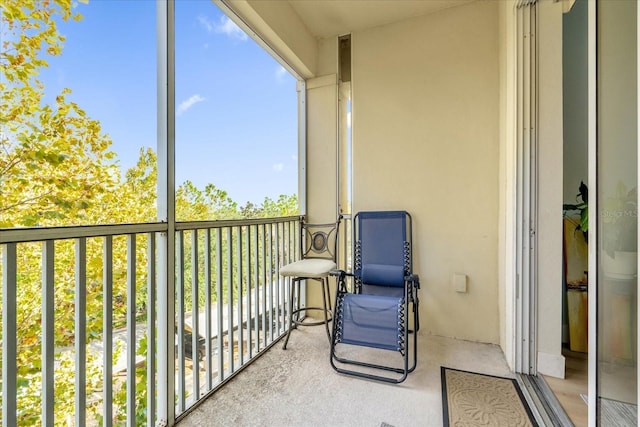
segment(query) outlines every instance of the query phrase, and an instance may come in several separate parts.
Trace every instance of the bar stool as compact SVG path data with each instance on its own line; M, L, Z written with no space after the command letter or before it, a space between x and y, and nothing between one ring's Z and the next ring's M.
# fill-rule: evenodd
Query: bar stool
M303 218L300 222L301 230L301 249L302 259L286 265L280 268L279 272L282 277L290 278L289 315L289 326L283 347L286 348L291 332L295 325L311 326L324 324L329 341L331 343L331 335L328 323L332 320L332 308L328 278L330 271L336 269L336 253L339 225L341 217L334 223L314 224L305 222ZM322 290L323 307L300 307L300 283L305 280L312 280L320 282ZM324 320L306 321L298 318L301 311L316 310L323 312ZM294 298L297 302L294 310Z

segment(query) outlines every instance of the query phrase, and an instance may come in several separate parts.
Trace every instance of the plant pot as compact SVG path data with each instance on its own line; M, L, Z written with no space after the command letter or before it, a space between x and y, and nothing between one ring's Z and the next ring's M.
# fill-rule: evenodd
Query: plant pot
M612 278L623 279L628 279L635 278L637 274L638 256L637 252L621 251L615 251L613 259L605 252L602 253L602 265L605 275Z
M573 351L586 353L588 349L588 292L583 290L569 289L567 292L567 311L569 323L569 336L570 350Z

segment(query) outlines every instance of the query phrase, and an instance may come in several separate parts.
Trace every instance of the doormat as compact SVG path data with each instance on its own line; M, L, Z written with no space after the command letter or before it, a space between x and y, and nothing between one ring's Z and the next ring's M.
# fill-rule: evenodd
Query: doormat
M443 422L445 427L452 426L537 426L530 409L526 403L517 383L514 379L493 376L454 369L441 367L441 376L443 407Z

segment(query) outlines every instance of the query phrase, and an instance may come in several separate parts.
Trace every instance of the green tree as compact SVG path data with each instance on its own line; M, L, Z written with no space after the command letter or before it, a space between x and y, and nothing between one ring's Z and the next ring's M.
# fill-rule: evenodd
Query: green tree
M45 87L39 77L41 70L48 65L46 57L61 55L64 38L58 31L55 16L65 21L82 19L79 14L72 14L71 0L1 0L2 19L0 29L0 101L0 227L58 225L62 222L78 224L87 223L86 212L98 194L112 191L117 183L116 167L109 137L103 133L99 122L88 117L83 109L67 99L72 90L64 89L57 95L53 106L44 103Z
M257 217L261 217L266 218L284 216L293 216L299 214L298 200L296 195L280 195L278 200L273 200L267 197L263 201L262 205L258 210Z

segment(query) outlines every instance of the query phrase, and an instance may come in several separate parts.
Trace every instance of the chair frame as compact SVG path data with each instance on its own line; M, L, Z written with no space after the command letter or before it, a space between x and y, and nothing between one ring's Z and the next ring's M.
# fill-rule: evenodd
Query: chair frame
M352 344L339 342L338 331L342 307L341 300L346 294L359 295L366 295L363 288L364 284L360 273L362 268L360 256L361 249L359 219L361 213L356 214L353 220L352 234L354 245L354 271L350 273L340 270L331 271L331 275L337 277L337 287L335 307L336 310L333 325L330 355L331 366L339 373L374 380L392 383L401 383L407 378L408 374L414 371L417 363L417 333L419 329L419 307L418 290L420 286L418 274L413 274L412 251L412 222L410 214L405 211L382 211L378 212L365 212L369 214L404 214L404 218L407 236L404 243L404 291L402 304L403 308L403 345L400 351L403 361L403 368L371 363L339 356L335 353L337 344L348 345ZM347 369L345 365L351 365L380 371L379 375L355 369ZM409 310L413 310L413 320L414 330L409 329ZM349 291L347 284L348 277L353 283L353 292ZM409 333L413 333L412 352L409 348ZM382 375L389 371L392 375ZM409 353L413 355L410 362Z
M282 349L286 349L292 330L299 325L308 326L325 325L326 332L329 342L331 342L331 332L328 323L334 318L329 286L329 273L326 277L290 276L289 315L288 329ZM328 223L307 223L304 216L300 219L300 248L301 260L308 259L326 259L337 263L337 252L339 233L339 226L343 216L338 216L336 222ZM300 307L300 283L306 280L313 280L321 282L323 303L323 307ZM305 321L299 318L300 313L310 310L322 311L324 319L315 321ZM294 309L294 299L297 303Z

